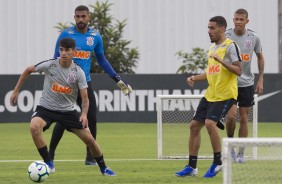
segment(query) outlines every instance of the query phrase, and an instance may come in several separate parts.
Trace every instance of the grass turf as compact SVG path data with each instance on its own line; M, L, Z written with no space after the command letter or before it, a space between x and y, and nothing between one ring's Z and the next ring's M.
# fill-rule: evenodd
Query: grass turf
M98 123L98 135L97 140L104 154L107 165L117 173L117 177L106 177L102 176L97 166L84 166L85 150L85 146L76 136L66 131L57 149L55 160L56 173L52 175L44 182L49 184L58 183L63 184L78 183L82 184L87 183L102 183L104 184L119 183L197 183L201 184L208 183L213 184L222 183L222 173L219 173L217 177L210 179L201 178L209 167L211 160L198 160L199 175L192 177L178 178L174 176L175 172L181 170L188 161L182 160L156 160L157 156L157 130L156 124L146 123ZM29 179L27 173L27 166L34 160L42 160L34 145L29 132L29 123L0 123L0 183L13 183L17 184L32 183ZM282 123L259 123L259 137L281 137L281 133ZM43 134L49 144L52 127Z

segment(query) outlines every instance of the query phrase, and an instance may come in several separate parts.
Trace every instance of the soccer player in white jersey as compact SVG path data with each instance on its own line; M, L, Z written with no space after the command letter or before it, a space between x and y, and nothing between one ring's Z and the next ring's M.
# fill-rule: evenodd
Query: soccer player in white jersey
M37 148L39 153L44 161L49 167L52 173L56 172L53 162L50 157L46 143L42 135L42 132L49 128L52 123L56 122L62 125L67 130L72 132L78 136L89 148L93 157L97 162L103 175L111 176L115 176L115 173L107 167L104 161L103 155L94 137L92 136L88 127L88 123L87 114L89 106L89 101L87 93L87 84L85 75L82 69L72 60L75 52L75 41L70 38L63 38L60 42L60 58L44 61L28 67L21 75L15 87L10 99L11 105L15 105L17 101L19 91L25 80L31 73L38 72L44 72L45 76L43 87L43 92L39 104L31 117L30 130L34 143ZM82 100L81 113L75 110L74 107L79 93Z
M248 117L250 109L254 104L254 93L257 92L260 96L263 91L263 84L264 62L264 57L262 52L262 48L260 39L257 34L253 31L246 29L246 25L249 21L248 16L248 12L244 9L238 9L234 14L233 23L234 21L234 27L226 31L226 36L231 39L234 40L239 47L241 52L242 64L242 74L238 78L238 96L237 101L239 108L239 117L240 125L238 135L240 137L248 137ZM227 136L233 138L236 125L237 106L234 104L227 114L226 119L226 126ZM257 57L259 75L258 76L258 80L256 85L254 89L254 76L251 70L251 64L253 53L255 53ZM239 147L237 156L233 148L231 154L233 161L240 163L244 163L244 147Z

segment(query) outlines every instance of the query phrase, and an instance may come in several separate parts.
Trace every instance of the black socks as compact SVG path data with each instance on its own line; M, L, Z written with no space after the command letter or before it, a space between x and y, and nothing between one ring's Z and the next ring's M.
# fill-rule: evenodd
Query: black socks
M106 167L106 165L102 154L100 157L94 157L94 158L99 166L101 170L104 170Z
M197 166L197 156L195 156L189 155L189 161L188 165L193 168L195 169Z
M43 147L38 149L39 154L40 154L43 159L45 163L51 161L48 151L47 146L45 146Z

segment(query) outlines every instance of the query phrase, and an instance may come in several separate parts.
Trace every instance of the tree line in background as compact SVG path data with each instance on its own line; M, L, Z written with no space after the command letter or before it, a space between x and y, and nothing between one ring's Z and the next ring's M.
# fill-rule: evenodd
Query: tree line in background
M205 70L207 66L208 56L208 51L205 50L201 48L195 47L197 48L192 48L192 52L190 53L182 51L178 51L176 54L178 57L178 59L181 59L183 63L183 65L181 65L177 71L177 73L183 73L181 74L188 73L193 73L193 74L197 73L201 73Z

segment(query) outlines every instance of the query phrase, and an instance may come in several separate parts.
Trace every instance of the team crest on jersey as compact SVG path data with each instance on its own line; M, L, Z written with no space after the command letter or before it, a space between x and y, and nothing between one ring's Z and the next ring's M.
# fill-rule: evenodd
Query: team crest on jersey
M246 40L244 45L245 49L251 49L252 47L252 42L250 40Z
M75 83L76 79L76 77L75 73L70 73L69 75L68 73L67 83L71 85L71 84Z
M88 46L92 46L94 43L94 37L87 37L87 39L86 43Z

